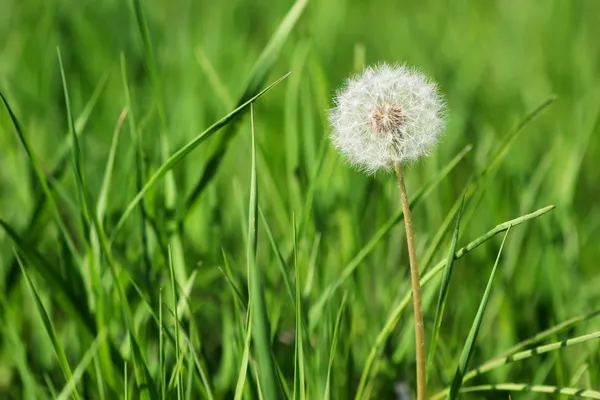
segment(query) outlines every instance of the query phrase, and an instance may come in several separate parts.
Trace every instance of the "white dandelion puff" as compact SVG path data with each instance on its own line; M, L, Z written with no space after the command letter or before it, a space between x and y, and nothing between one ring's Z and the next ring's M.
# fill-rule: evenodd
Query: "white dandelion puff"
M330 110L329 116L333 129L331 136L333 144L351 164L371 174L381 169L390 170L398 163L414 160L428 153L436 144L444 128L445 103L438 91L437 85L417 70L401 65L380 64L366 69L363 73L349 79L344 87L336 96L334 108Z

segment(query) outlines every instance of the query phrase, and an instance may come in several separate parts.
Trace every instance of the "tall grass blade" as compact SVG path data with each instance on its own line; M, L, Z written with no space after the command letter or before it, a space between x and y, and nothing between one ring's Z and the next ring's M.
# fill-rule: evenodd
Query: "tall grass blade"
M248 316L250 323L247 324L247 326L242 357L240 364L240 368L239 372L234 396L234 400L241 400L243 396L245 384L247 377L247 372L250 355L250 350L252 334L252 312L253 310L252 303L249 303Z
M254 113L253 104L251 104L252 155L251 177L250 190L247 250L249 290L249 295L253 308L253 339L256 352L258 374L262 393L265 399L276 399L280 398L275 370L271 356L270 333L262 282L263 276L260 266L256 261L257 241L257 220L258 198L256 175L256 157L255 146Z
M450 280L452 275L452 271L455 258L454 257L457 247L461 220L465 197L466 193L462 198L461 204L456 223L454 232L449 250L441 286L434 322L430 347L429 348L429 357L427 363L427 376L430 376L429 372L431 368L435 355L436 346L443 317L444 310L448 295Z
M565 395L593 399L600 399L600 392L594 390L578 388L563 387L544 385L535 385L519 383L505 383L501 384L481 385L477 386L465 387L461 389L461 393L467 393L493 391L529 392L536 393L542 393L554 395Z
M572 318L550 328L538 333L532 337L521 342L500 354L499 357L504 357L517 352L520 350L530 346L556 334L565 330L569 329L578 324L598 316L600 316L600 309L594 311L584 315Z
M294 263L295 269L295 301L296 321L295 344L295 360L296 358L294 378L295 382L294 387L294 399L306 400L305 363L304 340L302 297L301 275L298 263L298 253L296 225L295 217L294 215L292 220L293 238Z
M470 371L464 375L464 382L494 369L508 364L552 351L583 343L600 338L600 330L592 333L540 346L512 354L508 356L500 358L487 362L476 368Z
M169 256L169 265L171 281L171 287L173 299L172 298L174 316L175 320L175 356L177 360L181 357L183 361L183 357L181 353L180 341L179 326L178 305L177 292L177 287L175 279L175 273L173 264L172 255L170 246L168 250ZM177 391L177 396L178 400L181 400L183 397L183 377L180 372L177 377L176 383Z
M65 105L67 116L67 121L69 129L69 135L72 139L72 147L71 152L73 160L75 176L75 180L78 194L79 208L82 224L83 232L90 232L90 222L88 205L86 201L86 193L87 189L85 184L85 180L81 164L81 153L78 138L75 129L71 108L67 82L60 50L57 46L57 53L62 82ZM89 238L86 234L86 240L89 245Z
M495 276L502 251L507 237L510 230L510 225L506 232L498 253L497 258L491 273L482 299L480 303L479 308L464 346L453 380L450 391L449 398L453 400L457 398L459 390L462 385L464 375L471 357L473 350L485 311Z

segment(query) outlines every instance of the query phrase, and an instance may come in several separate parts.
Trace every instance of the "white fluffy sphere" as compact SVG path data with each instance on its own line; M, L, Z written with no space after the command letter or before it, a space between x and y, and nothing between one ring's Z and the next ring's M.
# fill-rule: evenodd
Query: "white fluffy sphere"
M374 67L369 67L360 74L349 79L344 87L335 97L335 107L330 110L330 119L333 129L331 136L333 144L350 163L370 174L382 169L391 170L397 162L414 160L428 153L437 142L444 128L445 103L438 91L437 85L418 71L402 65L394 66L381 64Z

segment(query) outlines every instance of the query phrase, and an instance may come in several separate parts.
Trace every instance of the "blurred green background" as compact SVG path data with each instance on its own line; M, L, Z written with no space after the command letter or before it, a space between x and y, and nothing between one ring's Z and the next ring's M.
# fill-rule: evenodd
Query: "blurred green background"
M471 364L476 366L541 330L600 308L597 238L600 226L598 170L600 166L600 38L598 1L361 1L325 0L296 4L300 17L267 66L264 85L293 70L293 74L257 101L255 111L259 205L287 264L290 277L294 277L292 218L300 221L298 263L307 313L339 277L344 268L400 208L395 179L383 173L371 178L349 168L328 145L327 109L346 78L369 64L385 61L414 65L438 82L448 102L448 129L431 156L406 171L408 191L415 194L470 143L474 148L412 211L419 258L432 251L435 261L445 259L454 222L437 246L435 236L472 177L486 168L519 121L553 94L558 98L521 131L498 166L476 187L463 217L459 247L501 223L553 203L557 209L510 231ZM99 198L115 124L127 103L121 72L121 53L125 60L137 130L142 138L139 149L128 121L124 123L118 144L104 223L108 236L139 188L135 174L142 173L144 182L173 153L234 108L246 91L255 63L294 4L290 1L141 1L158 67L159 96L150 75L132 5L124 0L85 1L0 0L0 85L51 184L60 211L82 259L94 253L80 219L81 206L70 156L56 169L70 139L56 47L60 47L75 119L83 112L96 90L99 95L80 136L83 172L93 200ZM233 398L244 340L231 288L218 267L225 268L224 253L239 287L245 287L251 152L250 120L248 112L196 148L173 169L173 186L156 185L144 202L148 219L143 222L137 207L112 245L151 374L157 377L158 326L149 315L140 291L157 313L161 288L165 289L164 303L172 308L167 248L170 244L177 265L176 278L183 289L194 270L184 326L196 326L195 343L216 398ZM25 263L73 369L79 363L93 338L83 334L80 322L57 299L62 291L76 293L92 316L100 292L106 315L95 326L106 326L113 352L111 367L90 363L79 384L83 398L100 398L99 376L105 376L105 398L112 398L123 385L123 362L128 361L130 396L137 397L127 332L112 276L105 271L101 287L92 287L89 264L70 254L47 205L35 210L44 196L6 110L0 111L0 218L22 238L26 254L37 252L43 261ZM309 322L310 360L306 363L310 398L321 398L335 319L344 291L348 295L332 372L331 396L345 400L355 393L367 355L391 311L408 289L409 278L403 226L399 223L383 236L326 304L322 320ZM0 228L1 321L0 348L0 398L52 398L50 386L60 391L66 381L13 252L14 240ZM456 262L440 338L438 362L430 376L431 394L449 384L500 245L499 236ZM597 340L501 368L475 380L479 383L519 382L599 389L600 363ZM258 263L262 268L275 358L290 386L294 380L294 307L286 291L277 259L259 218ZM404 313L386 344L370 388L371 398L393 398L397 382L414 383L414 343L411 312ZM426 335L430 336L439 286L425 288ZM591 319L549 339L559 340L600 329L600 321ZM56 287L39 271L47 266L69 286ZM207 395L196 377L191 399ZM172 349L166 355L169 375L177 362Z

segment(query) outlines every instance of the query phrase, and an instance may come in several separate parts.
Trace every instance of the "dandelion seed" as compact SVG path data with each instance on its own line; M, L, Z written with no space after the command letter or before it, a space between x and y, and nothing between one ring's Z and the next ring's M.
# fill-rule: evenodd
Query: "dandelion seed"
M394 66L382 64L374 67L369 67L361 74L349 79L346 85L336 96L335 106L330 112L330 119L333 129L331 136L333 144L350 163L370 174L382 169L391 171L396 163L414 160L428 153L436 144L445 126L444 120L445 104L437 89L437 85L418 71L404 65Z

